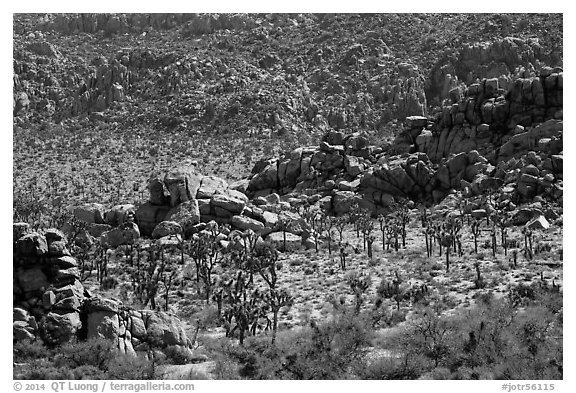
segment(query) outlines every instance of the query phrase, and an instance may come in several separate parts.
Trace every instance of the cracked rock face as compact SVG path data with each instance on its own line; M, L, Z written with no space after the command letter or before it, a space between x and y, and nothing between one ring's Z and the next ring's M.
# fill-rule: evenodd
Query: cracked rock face
M21 236L15 240L15 248L13 334L15 340L41 340L48 345L60 345L84 337L89 339L97 337L113 340L121 351L136 356L135 346L144 351L152 345L162 348L173 345L180 346L189 351L191 344L178 319L172 315L150 311L137 311L128 309L118 300L88 295L79 279L76 259L68 255L58 255L53 251L49 254L41 252L46 248L51 249L51 244L61 242L66 243L65 237L59 230L47 229L44 234L34 233L25 234L27 227L18 222L14 227L14 232Z

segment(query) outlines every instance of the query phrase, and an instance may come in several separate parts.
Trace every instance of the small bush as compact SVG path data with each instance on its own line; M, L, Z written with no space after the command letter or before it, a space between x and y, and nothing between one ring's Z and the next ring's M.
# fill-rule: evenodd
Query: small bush
M73 371L65 368L56 367L49 361L43 360L41 361L34 361L28 364L26 368L19 371L15 369L14 376L15 379L30 380L70 380L74 379Z
M30 360L34 360L39 359L46 358L50 355L48 350L44 344L39 340L33 341L28 340L24 340L15 343L13 347L13 361L16 363L26 362Z
M107 277L102 280L101 288L104 290L116 289L119 283L117 279L114 277Z
M154 367L151 361L144 358L135 357L119 354L114 342L104 339L90 339L90 340L74 343L69 343L53 349L46 348L39 342L19 342L14 345L14 378L18 379L35 380L88 379L92 380L107 379L119 379L138 380L154 378ZM19 366L18 362L25 362L25 366Z
M138 357L134 357L127 355L116 356L109 364L107 376L106 379L125 380L147 380L156 379L155 371L155 367L152 361L140 356Z
M167 357L167 361L173 364L178 365L182 365L190 363L192 359L192 355L190 351L186 348L181 346L175 345L166 347L163 351Z
M89 365L105 371L109 362L116 356L114 342L101 338L94 338L86 341L75 343L69 343L64 345L59 348L55 357L54 362L56 366L61 367L75 368L81 366L85 366Z

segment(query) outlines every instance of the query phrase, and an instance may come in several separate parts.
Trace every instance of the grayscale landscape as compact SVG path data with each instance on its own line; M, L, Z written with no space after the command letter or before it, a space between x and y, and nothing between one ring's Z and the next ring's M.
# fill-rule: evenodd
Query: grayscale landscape
M562 380L563 368L563 14L13 14L13 379L52 380L346 379L409 380L419 379Z

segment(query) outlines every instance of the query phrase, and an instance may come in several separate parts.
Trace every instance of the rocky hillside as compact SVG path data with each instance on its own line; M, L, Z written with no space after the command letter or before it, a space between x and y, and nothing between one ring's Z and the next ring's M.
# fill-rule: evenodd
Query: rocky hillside
M14 341L29 352L28 342L54 347L84 339L102 339L133 360L138 353L151 362L169 357L168 367L199 362L216 377L247 376L228 341L273 332L286 356L274 354L278 370L270 368L266 377L327 378L325 374L306 376L292 360L305 364L310 356L292 346L294 334L319 334L340 317L354 304L353 320L382 335L382 343L372 337L355 359L374 365L372 357L406 368L390 356L390 329L406 329L405 322L418 317L422 307L434 307L437 318L456 315L485 295L511 304L515 316L528 304L550 312L538 321L562 319L563 153L563 73L562 14L482 14L18 14L14 16L13 131L14 138L13 219ZM552 369L540 377L562 375L561 354L544 352L534 369ZM392 375L416 378L440 366L454 365L433 350L434 367ZM352 377L382 376L382 370L358 367ZM453 337L469 337L469 341L445 348L471 347L474 332L462 331ZM524 373L496 371L487 378L511 378ZM352 370L338 354L339 378ZM321 346L319 366L336 353ZM551 333L554 349L563 340ZM17 369L26 375L28 359ZM501 364L521 364L507 358Z
M88 14L44 15L19 14L14 17L14 123L17 128L58 126L65 130L86 129L92 123L102 123L105 130L131 130L142 135L159 132L168 133L176 138L209 136L217 140L234 138L249 146L243 138L258 139L247 156L236 169L244 176L256 159L275 151L317 142L319 136L328 129L351 131L364 130L380 138L396 130L395 122L410 115L432 115L455 88L463 89L483 78L507 76L508 80L524 73L533 74L545 66L562 66L561 15L370 14L320 15L289 14L257 15L130 14L124 15ZM174 154L169 147L165 155ZM272 136L278 143L267 141Z

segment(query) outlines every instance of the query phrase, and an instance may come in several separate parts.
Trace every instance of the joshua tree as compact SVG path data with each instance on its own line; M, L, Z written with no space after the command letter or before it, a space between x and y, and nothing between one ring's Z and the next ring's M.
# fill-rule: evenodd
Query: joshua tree
M206 235L201 236L196 233L192 238L189 247L189 252L191 257L195 264L196 270L196 289L198 294L200 294L200 277L201 267L204 261L207 257L208 250L209 246L208 241Z
M105 277L108 277L108 268L109 256L106 249L100 249L102 250L98 253L100 257L97 257L96 262L97 278L100 285L101 285Z
M226 305L223 309L223 319L226 330L226 335L229 336L237 330L239 331L239 337L240 345L243 345L246 332L254 332L258 318L264 315L262 311L262 296L257 290L250 292L247 279L241 270L237 272L236 278L223 284L222 288L224 292L223 298L225 299ZM232 321L236 323L232 328Z
M212 292L212 299L216 302L217 306L217 315L219 319L221 318L222 314L222 310L224 298L224 289L222 283L222 281L218 280Z
M450 262L450 249L452 245L453 247L453 235L447 232L443 231L441 237L441 246L445 246L446 266L446 272L449 272Z
M368 256L371 260L373 256L373 244L376 238L371 234L370 234L367 239L367 246Z
M443 243L444 232L442 226L443 225L438 224L434 226L434 236L435 240L438 244L439 248L439 256L442 257L442 249L444 242Z
M234 249L233 249L229 258L235 262L236 267L245 271L249 276L249 284L253 284L253 275L257 273L255 256L256 252L256 246L259 236L260 235L249 229L242 233L236 232L234 236L229 236L238 246Z
M339 234L339 242L342 243L343 241L343 232L348 223L346 217L342 216L340 217L336 217L335 220L334 225Z
M184 236L177 236L178 242L179 240L180 259L180 263L183 267L185 264L185 255L187 251L188 245L185 241Z
M525 257L531 260L533 256L532 241L533 243L533 234L532 230L526 227L522 227L522 233L524 236L524 249Z
M263 294L262 299L265 304L269 307L272 312L272 344L275 344L278 322L278 314L281 308L292 304L293 298L288 291L284 289L280 290L277 287L277 271L282 266L278 264L278 253L272 245L266 245L259 249L255 259L257 271L268 286L268 291Z
M461 233L462 225L462 221L458 218L450 217L447 221L445 226L450 235L453 242L452 247L455 253L457 251L459 256L462 257Z
M500 229L501 235L501 243L504 250L505 255L507 255L507 250L508 246L507 241L507 226L509 225L509 221L506 217L503 211L497 210L495 214L492 215L492 219L495 225Z
M497 238L495 225L493 223L491 230L491 243L493 255L494 258L496 256L497 242Z
M402 245L403 248L406 248L406 238L407 234L406 231L406 227L410 220L409 211L408 207L404 204L396 204L396 209L397 209L395 213L399 224L401 229Z
M378 218L379 225L382 235L382 246L383 250L385 249L386 245L386 235L388 223L387 217L384 215L379 215Z
M311 234L314 238L315 242L315 249L318 253L318 244L319 240L318 237L318 233L321 229L317 227L323 223L322 215L323 216L322 212L317 209L313 208L309 205L304 205L302 209L301 215L310 228L311 230Z
M429 219L428 210L425 205L421 205L419 211L420 209L420 219L422 228L426 228L428 227Z
M350 208L350 210L347 214L347 222L353 225L356 231L357 238L359 238L360 234L360 230L357 224L358 220L360 219L361 215L360 209L358 203L354 203Z
M169 298L170 290L172 289L173 285L177 284L175 279L177 276L178 270L174 264L168 262L166 267L163 269L162 278L162 282L165 290L164 295L164 302L165 300L164 310L168 312L169 304Z
M327 222L325 213L319 210L315 210L311 217L310 221L312 228L311 234L314 239L315 250L317 254L319 252L319 248L320 236L324 233Z
M478 261L477 260L474 264L474 265L476 272L477 278L476 276L475 285L476 289L480 289L484 287L485 284L481 276L480 266L480 262Z
M354 271L347 276L347 281L351 288L355 296L355 314L358 315L363 302L362 296L367 290L370 286L371 282L370 277L361 275Z
M333 228L335 227L337 219L331 216L326 215L322 215L322 222L321 226L323 229L324 236L327 240L328 244L329 255L331 255L331 248L332 242L334 239Z
M281 214L279 214L278 217L278 225L283 235L283 246L282 251L286 251L286 234L289 230L291 225L291 221L288 217Z
M191 240L190 252L196 266L196 273L197 289L199 293L199 282L201 279L204 284L206 301L209 302L211 295L211 290L215 282L212 276L213 270L215 266L223 261L224 257L221 252L221 247L217 239L221 229L216 222L210 222L206 228L206 232L194 235Z
M512 252L514 268L517 268L517 261L518 253L518 249L513 249Z
M340 259L340 264L342 271L345 271L346 269L346 258L348 255L347 251L346 253L346 248L348 245L347 243L343 244L344 243L340 243L340 255L339 253Z
M402 281L397 271L395 271L395 277L392 281L392 283L383 279L380 284L377 290L377 294L382 298L386 298L394 300L396 302L397 310L399 310L401 302L405 296L404 289L405 288L401 287Z
M480 220L476 219L476 220L472 222L471 226L471 230L474 238L474 244L475 252L477 255L478 251L478 238L480 234Z
M360 228L363 238L363 246L364 250L366 250L367 242L368 244L368 239L371 235L372 232L374 228L374 224L372 220L371 220L369 216L364 216L359 219L358 223L358 227Z
M148 262L144 268L143 277L140 277L141 280L138 285L141 288L136 291L145 296L143 303L144 308L150 302L150 309L156 309L156 297L159 287L159 282L166 266L164 252L163 248L155 244L150 246L149 254L150 254Z
M387 236L388 240L387 247L388 250L393 238L393 243L395 251L397 252L399 248L399 235L401 231L401 229L396 219L393 219L387 226Z

